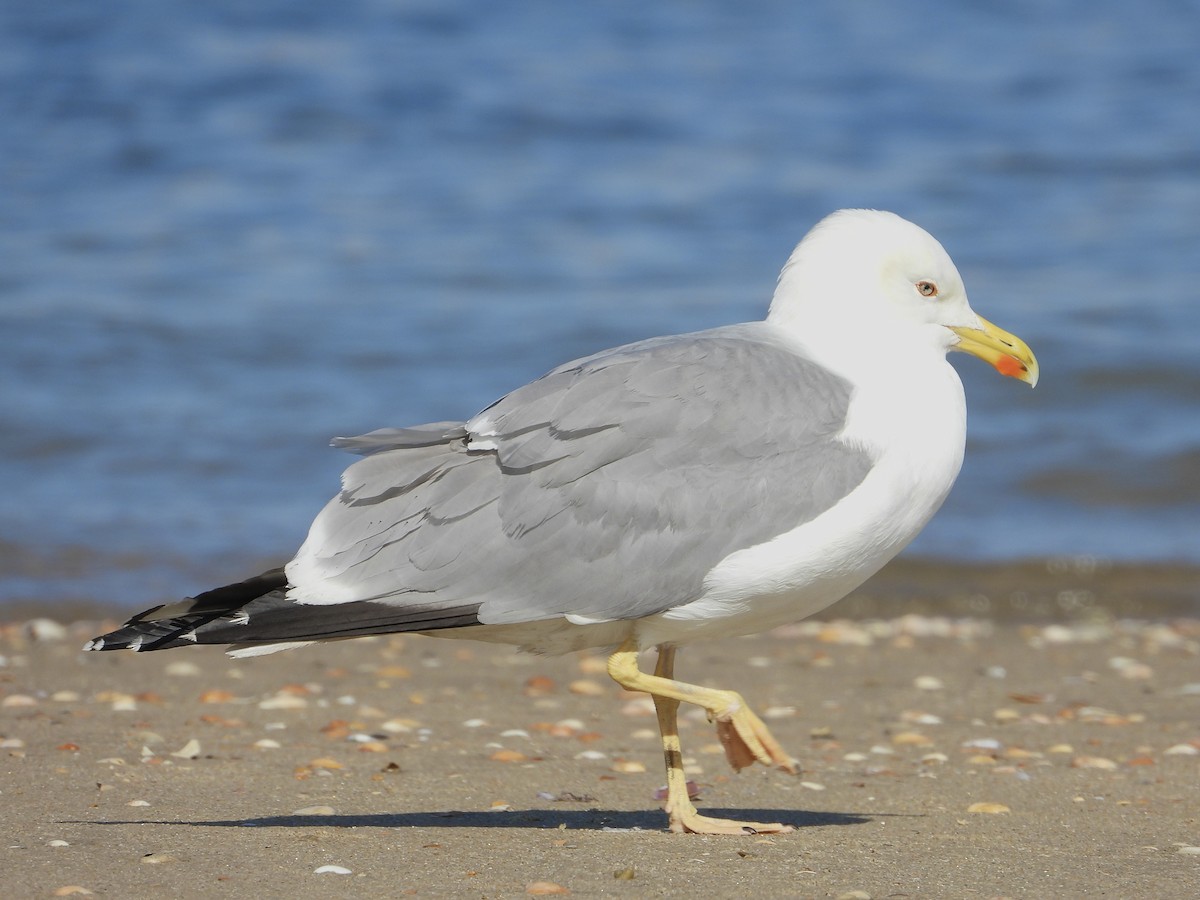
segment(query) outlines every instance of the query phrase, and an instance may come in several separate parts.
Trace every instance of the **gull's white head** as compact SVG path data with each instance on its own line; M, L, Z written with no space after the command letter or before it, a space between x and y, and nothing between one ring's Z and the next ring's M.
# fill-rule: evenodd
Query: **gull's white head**
M767 320L786 327L809 346L830 345L845 353L888 355L921 349L961 350L983 358L1003 374L1036 384L1039 369L1035 358L1025 342L986 321L972 310L959 272L941 244L920 227L890 212L870 210L840 210L823 219L800 242L782 270Z

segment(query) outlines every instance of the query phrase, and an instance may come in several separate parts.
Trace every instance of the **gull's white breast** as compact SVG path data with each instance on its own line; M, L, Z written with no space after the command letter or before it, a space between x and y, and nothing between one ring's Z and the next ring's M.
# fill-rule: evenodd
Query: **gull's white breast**
M888 375L870 379L856 388L841 439L866 448L876 461L866 478L848 495L823 514L767 542L731 554L715 566L706 578L704 594L694 601L638 622L637 632L641 646L757 632L801 619L846 596L904 548L921 530L943 502L960 470L965 442L965 401L959 376L940 354L906 370L902 378Z

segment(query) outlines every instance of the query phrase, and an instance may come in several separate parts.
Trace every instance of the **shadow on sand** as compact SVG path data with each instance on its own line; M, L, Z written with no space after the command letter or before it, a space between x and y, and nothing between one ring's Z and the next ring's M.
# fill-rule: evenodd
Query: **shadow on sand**
M665 815L660 811L629 811L590 809L532 809L505 811L436 811L357 815L289 815L227 820L113 820L86 822L77 820L72 824L111 825L154 825L233 828L258 827L301 828L305 827L372 828L513 828L556 829L562 826L569 830L612 831L665 831ZM875 816L828 812L808 812L786 809L704 809L705 814L751 821L784 822L802 828L857 825L871 821Z

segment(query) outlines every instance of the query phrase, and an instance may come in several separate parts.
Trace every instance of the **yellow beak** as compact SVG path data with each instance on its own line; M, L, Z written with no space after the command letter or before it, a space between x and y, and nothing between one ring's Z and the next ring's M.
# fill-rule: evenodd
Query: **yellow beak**
M1026 343L1016 336L1001 329L979 316L981 328L950 327L962 339L953 349L964 351L983 359L1004 375L1017 378L1033 386L1038 382L1039 368L1036 358Z

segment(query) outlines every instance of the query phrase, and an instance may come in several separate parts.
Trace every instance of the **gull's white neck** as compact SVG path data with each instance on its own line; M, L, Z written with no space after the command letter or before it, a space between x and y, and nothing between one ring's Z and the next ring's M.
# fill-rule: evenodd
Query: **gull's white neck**
M942 326L872 316L848 326L844 318L824 317L822 305L773 304L766 321L788 337L805 356L845 378L854 387L843 439L867 448L880 461L887 455L903 456L917 469L935 469L946 481L943 497L959 471L965 439L965 400L961 380L945 358L953 336Z
M944 501L961 467L965 445L966 411L962 383L945 356L954 338L950 330L938 325L903 320L880 308L852 323L825 304L808 302L787 295L790 286L785 274L766 320L793 341L804 355L847 379L854 388L841 439L868 451L876 462L872 480L886 484L894 500L882 504L890 509L878 521L880 547L896 553L920 531Z

